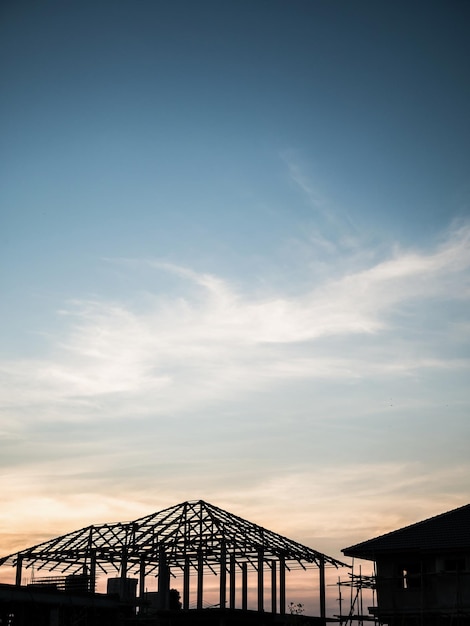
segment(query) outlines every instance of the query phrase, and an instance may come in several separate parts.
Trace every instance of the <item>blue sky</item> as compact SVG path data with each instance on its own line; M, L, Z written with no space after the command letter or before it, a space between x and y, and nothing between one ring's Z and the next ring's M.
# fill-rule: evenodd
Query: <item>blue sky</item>
M2 93L0 97L1 151L1 349L0 448L2 492L7 500L0 513L0 544L2 554L93 522L133 518L185 500L202 498L337 557L342 547L468 502L469 379L470 158L469 6L467 2L225 1L89 1L3 2L0 23Z

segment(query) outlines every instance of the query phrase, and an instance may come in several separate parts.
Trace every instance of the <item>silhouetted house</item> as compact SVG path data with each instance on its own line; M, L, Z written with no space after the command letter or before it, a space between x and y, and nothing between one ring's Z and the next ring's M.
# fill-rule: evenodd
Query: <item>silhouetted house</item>
M470 622L470 504L342 550L346 556L376 561L377 606L372 609L381 623L391 626L469 626Z

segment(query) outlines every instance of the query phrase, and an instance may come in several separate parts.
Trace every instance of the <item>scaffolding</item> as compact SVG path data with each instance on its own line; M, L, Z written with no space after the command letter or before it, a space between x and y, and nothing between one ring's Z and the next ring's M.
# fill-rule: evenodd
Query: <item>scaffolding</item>
M359 573L354 573L354 559L353 561L352 571L348 572L348 576L347 580L338 579L337 585L338 589L339 615L335 615L339 620L341 626L351 626L354 624L361 626L371 623L378 625L379 623L376 617L369 612L365 613L365 608L369 610L376 605L376 575L366 575L362 574L362 569L359 565ZM364 604L364 591L369 591L368 596L372 603L372 607L365 607ZM342 590L345 587L349 589L348 598L344 598ZM343 614L343 608L349 605L349 610L347 614Z

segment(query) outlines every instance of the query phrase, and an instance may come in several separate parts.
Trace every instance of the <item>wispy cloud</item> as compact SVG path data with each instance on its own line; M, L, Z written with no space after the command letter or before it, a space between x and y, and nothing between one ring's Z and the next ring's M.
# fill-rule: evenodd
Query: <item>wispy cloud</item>
M350 253L358 248L360 241L357 228L348 214L343 210L339 210L329 196L314 179L311 174L307 174L307 169L295 151L289 150L283 152L280 156L287 169L288 178L294 187L303 197L317 219L315 221L316 226L312 228L310 238L313 245L330 255L346 250Z
M158 271L172 272L182 283L182 294L175 296L153 294L142 309L117 302L76 300L68 303L60 315L68 317L68 331L51 346L51 356L0 363L3 379L9 381L1 393L1 404L28 419L38 414L73 419L92 419L130 412L134 415L194 409L215 401L223 402L237 394L268 386L293 377L343 379L411 371L418 368L463 368L468 363L461 357L450 360L439 352L439 347L430 345L427 354L414 354L411 345L403 352L385 360L381 351L392 339L396 315L406 307L409 328L424 331L420 316L429 303L458 301L469 297L470 227L462 224L433 250L424 252L396 249L388 259L316 286L295 297L251 295L237 291L223 278L152 260L134 261L132 271L144 264ZM374 344L355 345L348 355L333 342L340 338L343 343L361 337L374 337Z

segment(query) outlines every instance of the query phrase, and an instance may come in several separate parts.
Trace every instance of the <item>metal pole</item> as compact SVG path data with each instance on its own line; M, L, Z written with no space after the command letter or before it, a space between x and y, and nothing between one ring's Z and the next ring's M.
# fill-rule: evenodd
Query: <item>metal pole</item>
M96 550L92 549L90 553L90 571L89 590L90 592L95 593L96 587Z
M264 563L264 558L263 549L262 547L258 549L258 612L264 612L264 569L263 571Z
M229 605L230 609L235 609L236 591L235 587L236 585L236 558L234 553L230 553L230 567L229 576L230 574L229 593L230 596L229 601Z
M163 546L159 546L159 558L158 581L158 602L160 610L169 610L169 567L168 569L166 554Z
M325 572L325 558L322 554L319 559L319 565L320 599L320 616L322 620L322 624L326 624L326 595Z
M226 546L224 541L221 547L220 570L220 594L219 605L221 609L226 609Z
M248 606L248 565L245 561L242 564L242 610L246 611Z
M122 600L126 599L126 594L127 588L126 590L127 568L127 550L125 546L123 549L121 561L120 589L120 599Z
M203 608L203 570L204 566L203 557L203 553L200 548L198 552L197 573L197 609L199 610Z
M190 559L187 555L185 558L183 578L183 609L188 610L189 608L190 586Z
M341 619L340 624L342 624L342 599L341 584L341 580L339 576L338 577L338 585L339 595L338 599L339 603L339 607L340 621Z
M280 606L279 610L281 615L285 615L286 611L286 587L285 572L286 568L285 563L285 558L281 555L280 562L279 570L280 578Z
M22 568L23 558L20 554L17 559L16 572L16 578L15 582L16 586L21 586L22 572Z
M145 560L143 556L141 556L140 564L139 577L139 595L141 602L139 611L139 615L144 613L144 606L143 606L145 595L145 576L146 572L145 571L146 565Z
M277 607L277 582L276 577L277 579L276 573L277 575L276 568L277 564L275 560L272 560L271 565L271 612L276 615Z

